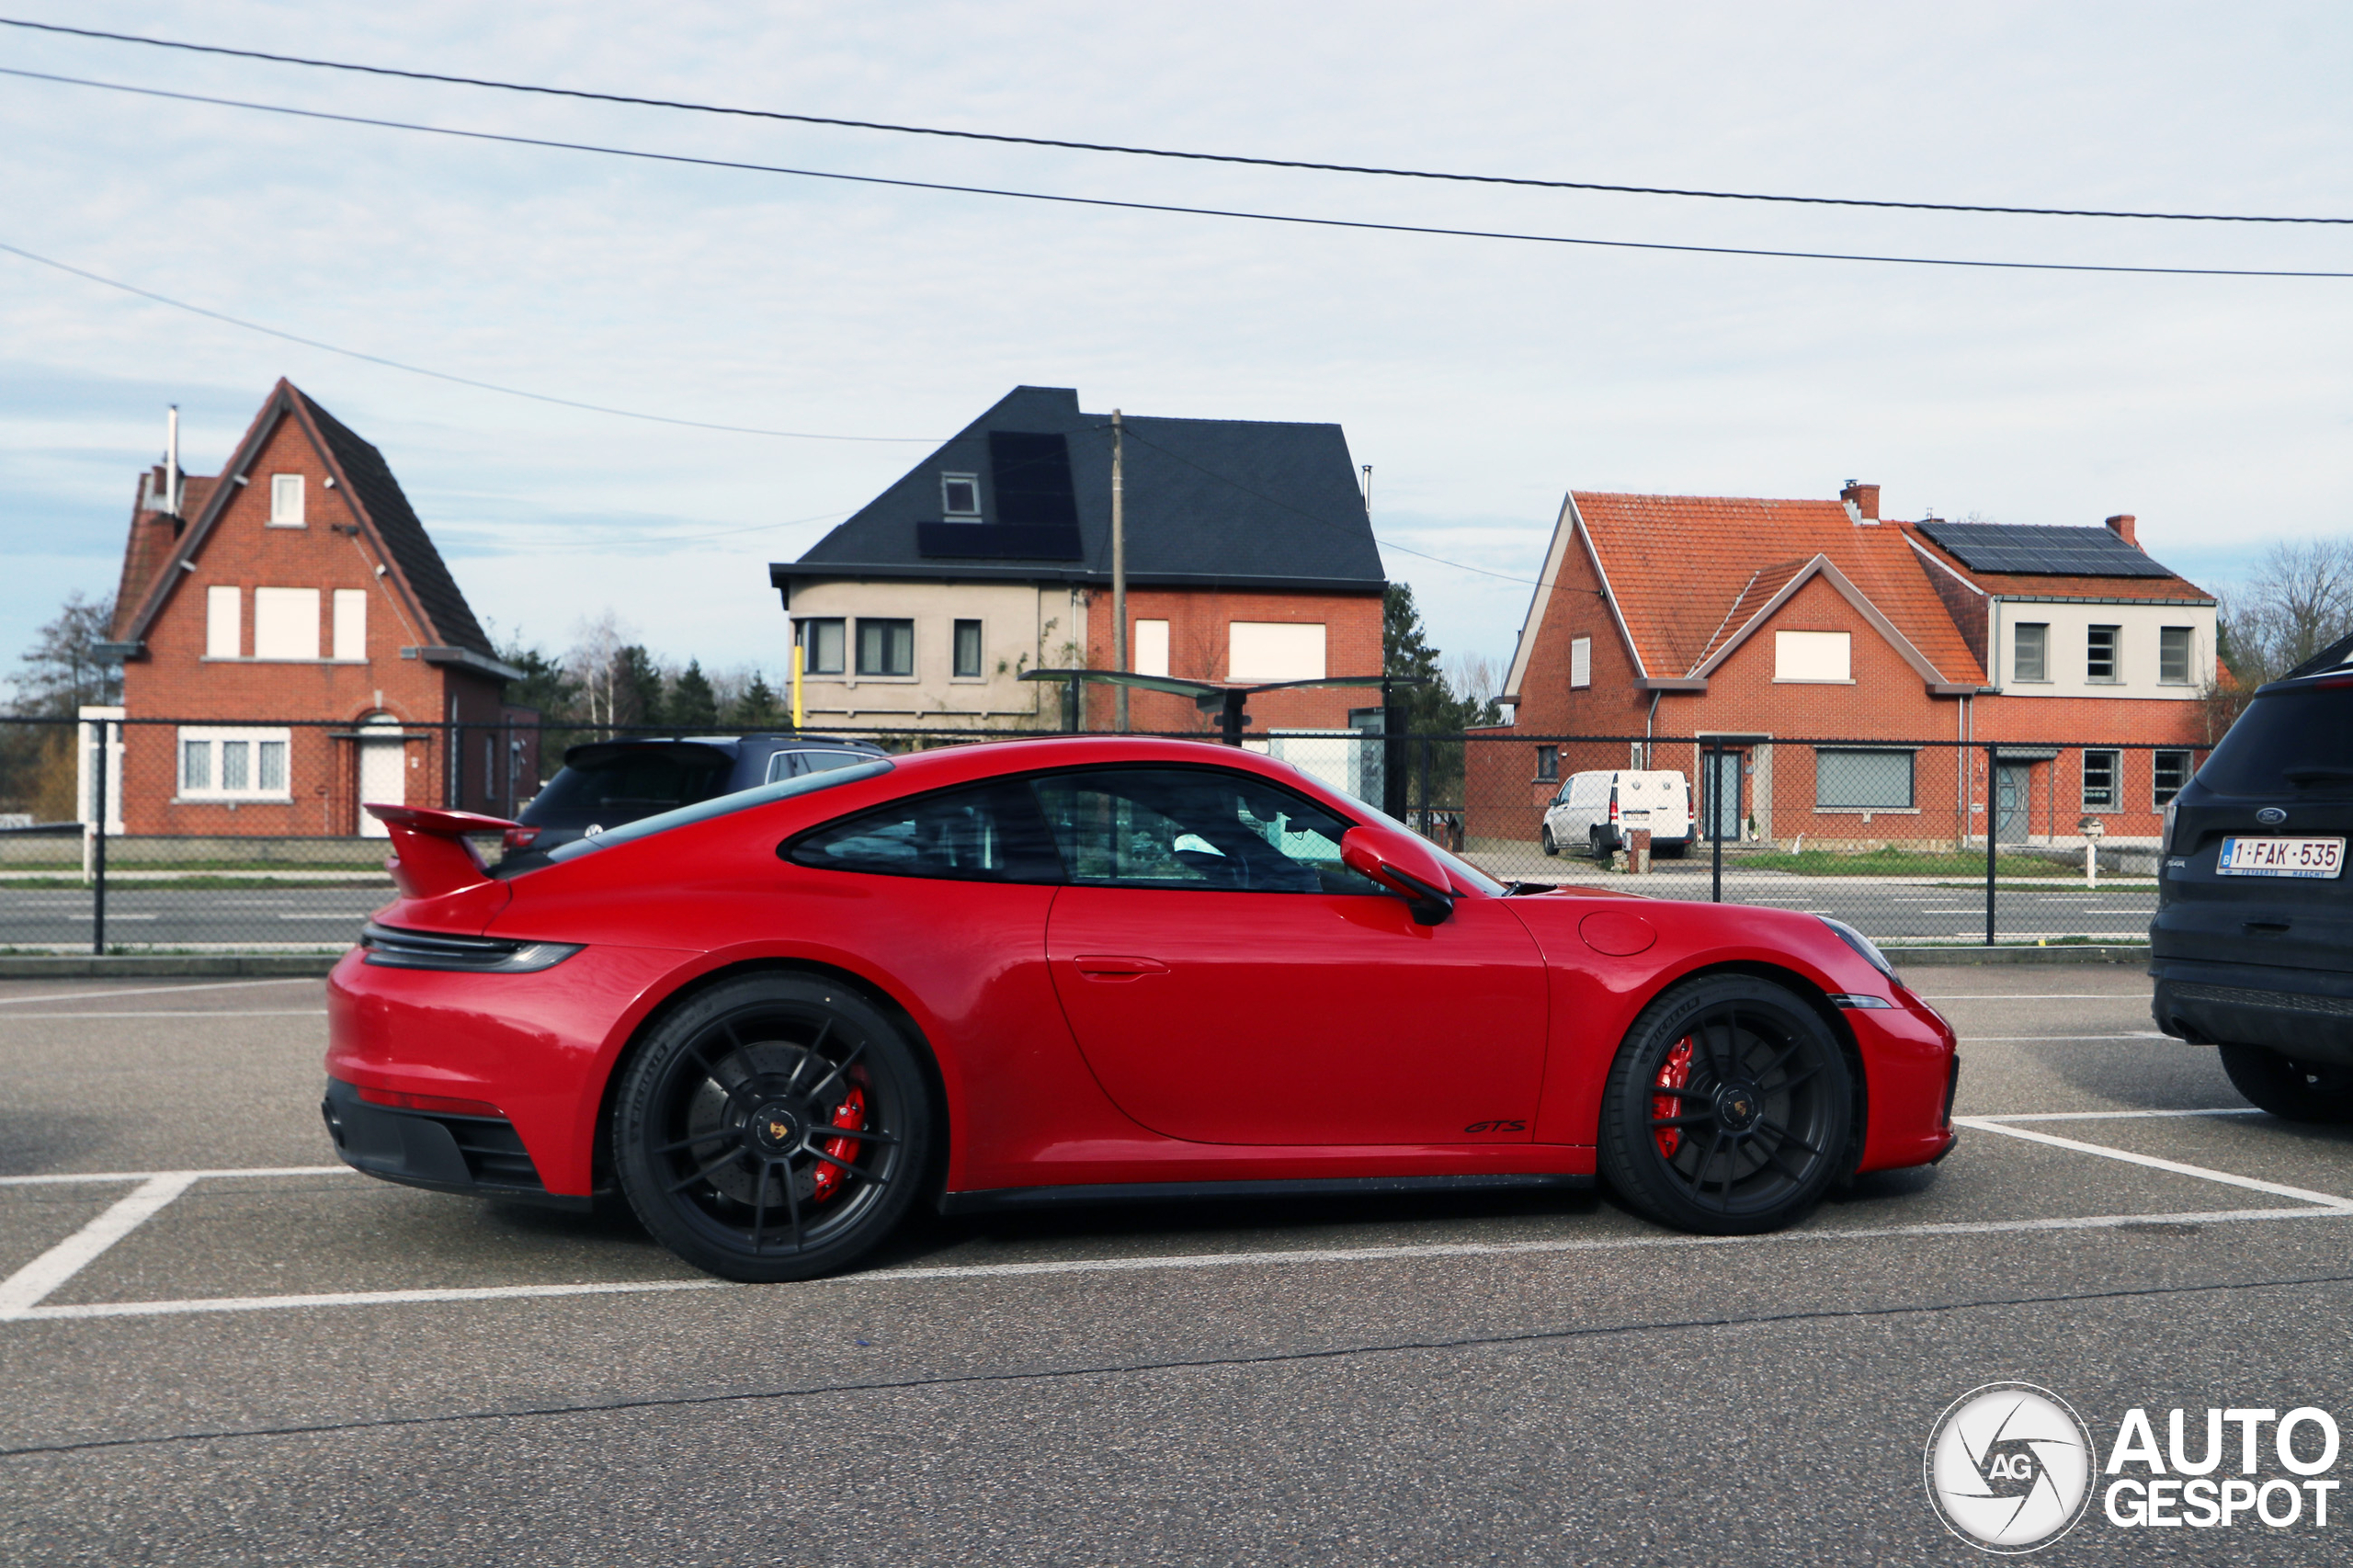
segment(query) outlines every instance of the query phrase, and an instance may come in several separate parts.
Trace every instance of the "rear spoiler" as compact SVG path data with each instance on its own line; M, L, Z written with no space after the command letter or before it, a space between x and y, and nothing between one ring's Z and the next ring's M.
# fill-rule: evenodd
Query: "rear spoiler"
M403 897L413 899L435 898L490 880L487 865L467 838L468 835L503 833L519 824L472 812L414 806L369 803L363 809L387 825L394 852L385 864Z

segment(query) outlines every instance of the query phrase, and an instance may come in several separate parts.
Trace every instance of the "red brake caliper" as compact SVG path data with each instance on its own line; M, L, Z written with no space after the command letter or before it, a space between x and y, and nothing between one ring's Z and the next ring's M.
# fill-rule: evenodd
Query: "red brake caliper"
M864 1130L866 1119L866 1103L861 1087L852 1085L832 1117L830 1126L854 1131ZM848 1174L838 1165L819 1161L813 1168L814 1187L813 1200L821 1202L830 1198L839 1187ZM824 1153L838 1161L849 1161L855 1154L860 1141L838 1137L826 1140L822 1146Z
M1680 1089L1688 1085L1693 1043L1687 1037L1672 1049L1654 1082L1657 1087ZM1679 1096L1654 1095L1652 1115L1654 1119L1680 1116L1683 1101ZM1657 1130L1654 1135L1663 1157L1671 1159L1679 1148L1681 1129L1670 1127Z

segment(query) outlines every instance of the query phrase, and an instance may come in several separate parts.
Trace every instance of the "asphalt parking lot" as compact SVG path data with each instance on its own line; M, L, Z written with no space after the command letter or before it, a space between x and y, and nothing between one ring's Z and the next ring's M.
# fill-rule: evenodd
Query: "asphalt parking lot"
M1940 1411L1976 1384L2018 1378L2062 1393L2106 1445L2127 1409L2234 1407L2353 1407L2343 1339L2353 1288L2353 1135L2249 1114L2212 1055L2153 1034L2143 975L2110 967L1920 970L1963 1038L1962 1144L1936 1170L1867 1179L1791 1233L1730 1243L1672 1235L1631 1219L1602 1196L1187 1206L925 1224L865 1273L812 1284L745 1289L697 1278L624 1221L501 1208L384 1186L335 1167L316 1114L324 1023L317 982L0 983L0 1560L10 1562L939 1563L1975 1562L1924 1501L1920 1449ZM2097 1506L2042 1562L2154 1557L2306 1563L2336 1555L2340 1520L2200 1530L2118 1528Z

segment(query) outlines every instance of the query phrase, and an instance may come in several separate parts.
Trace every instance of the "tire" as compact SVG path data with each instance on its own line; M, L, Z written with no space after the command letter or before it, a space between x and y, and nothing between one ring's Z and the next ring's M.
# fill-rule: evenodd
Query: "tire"
M1780 1229L1803 1216L1849 1167L1854 1080L1831 1027L1802 999L1780 985L1747 975L1695 978L1665 992L1640 1016L1618 1052L1604 1094L1598 1155L1600 1170L1628 1206L1664 1225L1710 1234L1751 1234Z
M1540 839L1542 851L1548 857L1557 856L1559 852L1557 845L1553 837L1548 823L1540 830Z
M1604 848L1602 830L1597 826L1588 829L1589 856L1597 862L1608 860L1609 852Z
M693 999L660 1025L626 1070L612 1117L613 1152L621 1187L636 1216L662 1244L695 1267L743 1283L810 1278L843 1268L878 1245L904 1219L931 1163L934 1119L927 1081L915 1048L891 1019L856 991L816 977L766 973L725 983Z
M2353 1067L2333 1062L2301 1062L2262 1047L2223 1044L2218 1048L2222 1065L2234 1085L2250 1103L2277 1117L2296 1121L2339 1124L2353 1121Z

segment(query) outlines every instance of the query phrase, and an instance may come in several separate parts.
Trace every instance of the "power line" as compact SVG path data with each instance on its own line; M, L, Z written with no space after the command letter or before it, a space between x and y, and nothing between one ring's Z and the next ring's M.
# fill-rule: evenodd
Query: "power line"
M864 120L543 85L233 48L0 17L0 25L30 30L182 51L530 95L819 126L1151 158L1508 187L1723 200L1949 212L2184 222L2336 225L2353 224L2353 218L2082 209L1790 195L1485 175L1199 152Z
M672 426L731 433L801 439L892 443L937 444L937 437L893 437L786 431L717 424L602 405L513 388L428 369L341 347L235 317L70 265L2 241L0 251L118 290L227 324L344 357L451 383L554 405Z
M2066 273L2290 278L2353 278L2353 270L2198 267L1998 260L1794 250L1620 240L1387 222L1058 194L826 171L469 130L295 108L2 67L0 74L164 99L225 107L314 120L396 130L472 141L592 153L667 164L957 194L975 195L1104 209L1222 218L1331 229L1681 254Z

